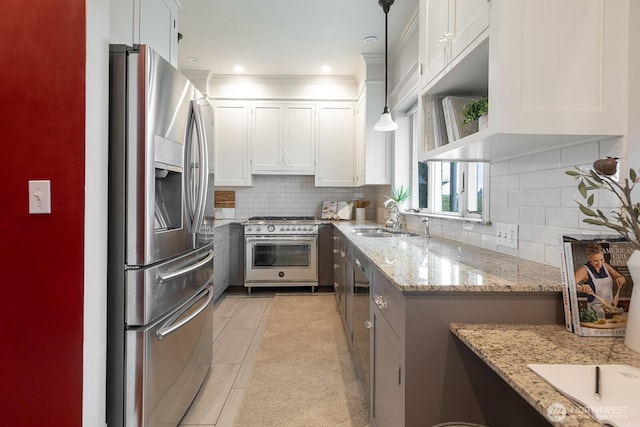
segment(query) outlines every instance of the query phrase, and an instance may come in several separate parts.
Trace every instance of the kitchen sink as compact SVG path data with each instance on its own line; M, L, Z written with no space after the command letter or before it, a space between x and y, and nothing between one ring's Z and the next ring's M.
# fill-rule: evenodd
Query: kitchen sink
M356 235L364 237L416 237L420 235L403 230L396 230L388 228L380 227L356 227L350 230L356 234Z

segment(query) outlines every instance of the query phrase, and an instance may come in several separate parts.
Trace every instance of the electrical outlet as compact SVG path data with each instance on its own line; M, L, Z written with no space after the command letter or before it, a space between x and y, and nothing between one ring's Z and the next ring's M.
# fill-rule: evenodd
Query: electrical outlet
M29 192L29 214L51 214L51 205L50 180L31 180L28 182Z
M498 245L507 247L515 249L518 249L518 243L519 239L518 232L518 225L514 224L498 223L496 229L496 241Z

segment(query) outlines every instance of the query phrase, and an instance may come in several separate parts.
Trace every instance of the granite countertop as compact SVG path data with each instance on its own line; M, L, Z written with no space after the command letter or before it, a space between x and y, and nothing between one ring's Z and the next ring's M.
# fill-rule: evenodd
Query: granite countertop
M454 323L449 326L452 332L541 414L546 417L548 407L556 402L565 406L568 416L558 425L567 426L599 426L599 423L528 368L526 364L624 364L640 367L640 354L631 350L624 345L624 338L616 337L581 337L567 331L563 325L535 325L469 324Z
M562 292L560 272L559 268L535 262L447 239L436 237L428 239L421 236L413 237L367 237L359 236L351 231L354 227L371 226L381 226L373 222L334 222L335 226L345 234L349 240L373 262L383 274L395 284L399 290L405 293L416 292Z

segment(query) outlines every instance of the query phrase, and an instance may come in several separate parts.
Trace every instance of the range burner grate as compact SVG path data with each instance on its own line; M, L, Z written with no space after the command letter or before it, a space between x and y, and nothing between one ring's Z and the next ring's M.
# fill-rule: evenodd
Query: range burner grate
M251 221L311 221L315 220L315 217L311 216L256 216L248 218Z

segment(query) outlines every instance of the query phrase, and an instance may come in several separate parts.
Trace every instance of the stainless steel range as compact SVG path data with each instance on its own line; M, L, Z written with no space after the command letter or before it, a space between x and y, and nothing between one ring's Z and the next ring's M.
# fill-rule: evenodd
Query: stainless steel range
M317 244L318 224L314 217L251 217L244 226L245 240L245 280L244 285L250 294L252 287L311 286L312 292L318 284L317 259Z

